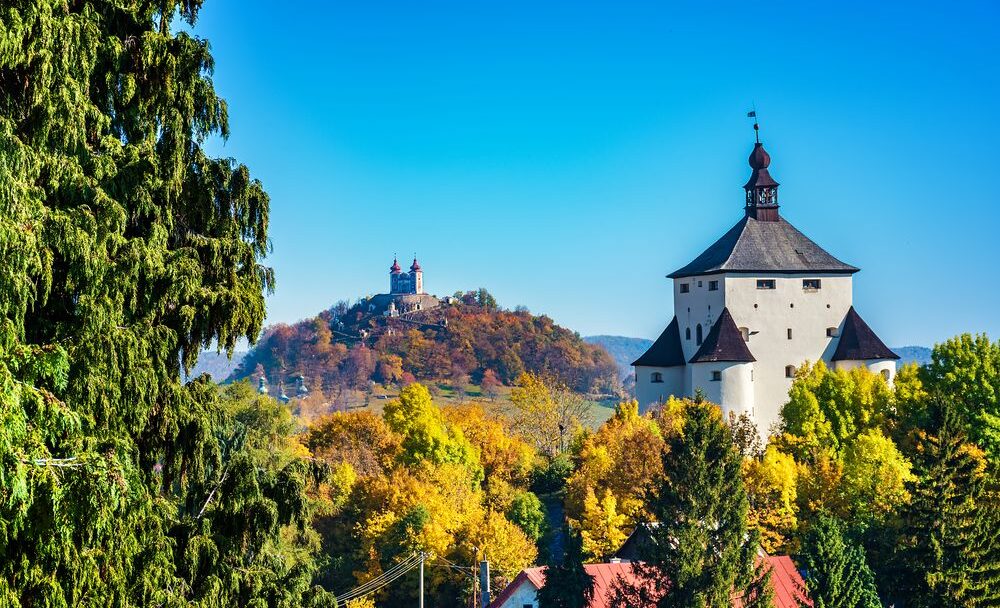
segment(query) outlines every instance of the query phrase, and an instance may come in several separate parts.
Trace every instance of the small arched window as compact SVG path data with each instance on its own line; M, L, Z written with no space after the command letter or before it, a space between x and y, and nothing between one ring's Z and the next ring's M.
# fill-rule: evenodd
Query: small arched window
M888 382L890 379L890 372L888 369L884 369L880 371L880 372L883 378Z
M750 333L749 328L745 327L740 327L739 330L745 342L749 342L750 338Z
M651 382L654 383L662 383L663 381L662 373L660 372L652 372L651 377Z
M785 372L786 378L793 378L795 377L796 369L794 365L787 365L785 368Z
M691 340L691 331L690 327L687 327L685 331L685 334L686 340Z
M701 345L703 341L703 330L701 324L697 324L696 329L696 344Z

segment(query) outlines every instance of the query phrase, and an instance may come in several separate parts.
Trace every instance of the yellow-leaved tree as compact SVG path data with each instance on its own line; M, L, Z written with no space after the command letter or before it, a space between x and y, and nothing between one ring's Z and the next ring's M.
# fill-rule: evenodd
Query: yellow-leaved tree
M789 543L797 529L797 502L798 466L793 457L780 451L774 444L769 444L760 458L748 458L744 460L742 469L749 502L748 524L760 531L760 538L763 549L770 553L788 553L790 548Z

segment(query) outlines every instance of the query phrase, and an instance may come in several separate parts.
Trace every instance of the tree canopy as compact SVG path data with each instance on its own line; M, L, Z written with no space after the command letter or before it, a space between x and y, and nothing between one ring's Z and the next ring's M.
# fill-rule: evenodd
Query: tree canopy
M61 606L303 605L325 599L311 587L316 543L308 528L312 506L305 489L319 478L303 458L305 450L288 439L292 427L275 405L235 387L224 394L204 379L181 384L181 367L190 368L202 348L216 345L230 351L240 338L256 339L264 319L264 293L273 286L273 272L261 263L268 250L269 197L243 164L207 155L202 144L211 136L228 136L227 107L212 85L213 60L207 42L175 26L196 23L201 1L78 2L13 0L0 6L0 251L0 398L2 402L0 506L0 595L6 604Z

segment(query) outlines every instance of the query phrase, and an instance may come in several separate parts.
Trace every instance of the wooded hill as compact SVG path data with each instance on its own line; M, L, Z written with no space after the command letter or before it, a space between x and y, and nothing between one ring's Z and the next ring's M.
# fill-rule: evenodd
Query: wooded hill
M522 308L510 310L499 307L493 297L483 289L459 294L437 308L391 317L370 312L363 299L352 305L342 302L312 318L291 325L279 324L267 327L256 347L249 352L229 380L265 375L269 383L294 387L300 374L310 388L331 395L343 390L364 390L374 383L385 385L405 384L416 380L424 382L446 381L454 385L511 384L525 371L544 375L580 393L616 392L620 389L615 362L603 347L586 343L577 333L562 327L545 315L534 315Z

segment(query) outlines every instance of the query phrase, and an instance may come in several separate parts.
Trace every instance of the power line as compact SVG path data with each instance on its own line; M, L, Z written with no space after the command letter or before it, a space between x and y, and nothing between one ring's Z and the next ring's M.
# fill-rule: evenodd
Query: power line
M355 588L336 596L337 603L341 603L360 598L375 592L385 587L403 576L414 569L423 561L424 555L422 552L415 552L406 559L396 565L378 576Z

